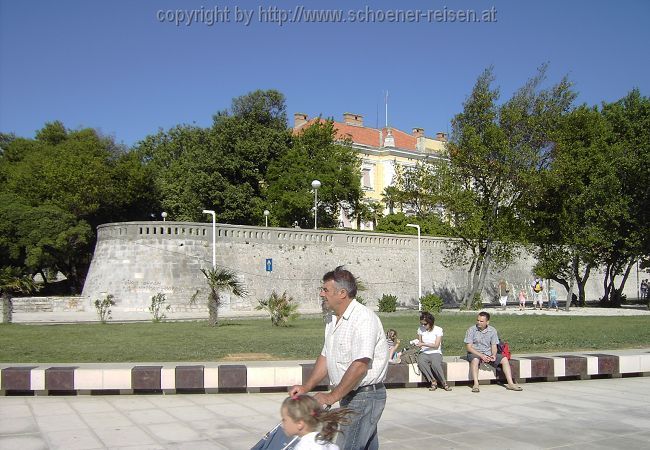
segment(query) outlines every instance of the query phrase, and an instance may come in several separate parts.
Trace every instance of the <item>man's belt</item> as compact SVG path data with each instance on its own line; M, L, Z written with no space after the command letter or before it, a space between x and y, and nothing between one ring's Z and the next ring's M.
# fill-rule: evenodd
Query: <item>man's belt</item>
M380 390L385 388L384 384L385 383L381 382L376 384L361 386L354 390L349 392L346 396L353 396L357 394L362 392L375 391Z

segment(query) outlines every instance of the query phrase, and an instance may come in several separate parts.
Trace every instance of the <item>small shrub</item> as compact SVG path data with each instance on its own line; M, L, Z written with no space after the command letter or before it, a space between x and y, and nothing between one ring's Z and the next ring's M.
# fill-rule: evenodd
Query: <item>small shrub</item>
M423 311L427 311L433 313L431 314L436 314L440 312L444 304L442 298L437 295L433 294L427 294L420 299L421 306Z
M363 305L366 305L366 300L362 297L358 295L355 298L357 302Z
M395 312L397 307L397 297L393 295L384 294L378 303L378 308L379 312Z
M98 316L102 324L104 324L112 318L111 313L111 307L115 305L114 296L109 294L102 300L95 300L94 305L97 311Z
M149 307L149 312L153 315L152 321L155 323L160 323L166 318L166 314L162 311L169 311L172 305L164 305L166 302L166 295L162 293L159 293L151 297L151 304Z
M258 310L265 310L269 313L273 326L287 326L288 321L295 319L299 315L297 312L298 304L294 302L294 298L287 295L286 290L280 297L274 290L267 300L259 300L259 305L255 308Z

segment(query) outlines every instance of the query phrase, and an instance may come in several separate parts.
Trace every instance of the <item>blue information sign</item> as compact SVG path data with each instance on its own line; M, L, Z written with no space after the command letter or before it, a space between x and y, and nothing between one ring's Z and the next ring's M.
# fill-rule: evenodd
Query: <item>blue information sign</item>
M272 272L273 267L272 258L267 258L266 261L266 271L268 272Z

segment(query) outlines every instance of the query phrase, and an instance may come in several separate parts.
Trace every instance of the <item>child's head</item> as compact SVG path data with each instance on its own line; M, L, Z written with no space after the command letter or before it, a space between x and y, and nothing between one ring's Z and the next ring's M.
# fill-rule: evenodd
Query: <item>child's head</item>
M314 431L319 431L318 440L332 441L336 435L338 429L338 425L347 422L347 417L352 411L348 409L339 409L328 411L322 409L320 404L312 397L308 395L300 395L292 397L287 397L283 402L281 408L282 426L286 434L290 436L302 436Z
M386 334L387 339L393 340L397 339L397 334L396 330L392 329L389 329Z
M297 435L301 436L315 430L319 423L316 417L322 408L315 399L308 395L300 395L295 397L289 397L284 400L281 409L282 421L282 425L287 435L293 436Z

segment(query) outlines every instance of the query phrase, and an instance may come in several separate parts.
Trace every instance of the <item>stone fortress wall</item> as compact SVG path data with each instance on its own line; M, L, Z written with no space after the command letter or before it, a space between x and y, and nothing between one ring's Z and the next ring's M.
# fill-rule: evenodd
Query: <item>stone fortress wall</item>
M259 300L268 297L274 290L280 294L285 291L300 303L300 313L320 312L318 289L323 273L343 264L361 280L366 289L359 294L373 308L384 293L396 295L399 302L408 305L416 305L418 294L418 269L417 236L409 236L363 232L262 227L216 224L216 264L236 272L249 291L249 296L241 298L225 294L222 310L233 313L253 311ZM108 294L113 295L118 309L146 312L152 296L160 292L165 294L174 312L204 307L208 292L201 268L210 268L212 264L212 224L181 222L126 222L105 224L98 227L98 240L83 292L90 311L92 301ZM441 263L446 245L446 238L421 237L422 293L433 292L442 296L448 304L454 304L466 284L466 272L462 269L445 269ZM517 288L531 283L534 260L524 253L518 262L503 272L489 274L483 303L496 301L496 283L502 277ZM602 274L592 273L587 288L587 299L598 299L602 284ZM628 283L628 296L636 296L636 284L632 276ZM565 299L565 290L558 285L559 299ZM272 260L272 270L267 272L267 259ZM190 301L194 296L197 306L190 306Z

